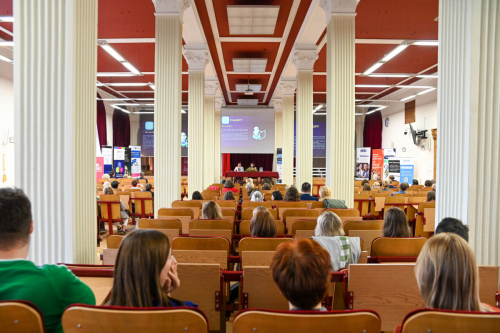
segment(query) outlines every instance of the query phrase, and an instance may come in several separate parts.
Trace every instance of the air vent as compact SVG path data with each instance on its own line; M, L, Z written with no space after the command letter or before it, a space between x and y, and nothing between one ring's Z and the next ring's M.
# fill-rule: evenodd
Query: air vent
M230 35L270 35L274 34L280 6L239 6L229 5L227 7Z

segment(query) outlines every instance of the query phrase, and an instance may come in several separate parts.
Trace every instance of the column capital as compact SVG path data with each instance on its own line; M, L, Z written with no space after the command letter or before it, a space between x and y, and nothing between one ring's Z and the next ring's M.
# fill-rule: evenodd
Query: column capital
M315 62L318 58L318 52L315 44L310 46L308 45L306 46L296 46L294 50L291 62L295 65L297 73L302 70L307 71L313 71Z
M152 0L153 4L154 2L155 10L156 14L178 14L182 17L184 12L190 5L190 4L189 0Z
M282 99L272 99L270 105L272 107L274 107L275 111L281 111L283 108L283 103Z
M331 15L356 15L356 8L360 0L320 0L319 6L325 11L326 15L326 22L328 23Z
M294 95L297 85L297 83L295 79L291 80L292 79L284 79L279 82L282 91L282 95Z
M216 97L215 100L215 109L217 110L221 110L221 109L225 104L225 102L224 97Z
M205 67L208 63L209 59L208 58L208 53L206 45L186 45L183 50L183 54L186 61L188 65L188 70L204 71Z
M214 80L206 80L205 83L205 96L215 96L219 86L218 82Z

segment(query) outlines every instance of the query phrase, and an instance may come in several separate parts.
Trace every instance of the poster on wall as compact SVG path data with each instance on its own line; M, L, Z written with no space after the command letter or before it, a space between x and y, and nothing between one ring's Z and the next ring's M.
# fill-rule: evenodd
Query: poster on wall
M114 164L115 178L123 178L123 177L125 170L125 148L123 147L114 147Z
M414 158L401 158L400 161L400 182L405 182L411 185L413 181L414 175Z
M113 167L112 163L113 159L113 147L111 146L102 146L101 152L102 152L103 161L104 165L104 173L108 173L112 171Z
M282 148L277 148L277 169L276 169L279 175L279 179L277 179L277 183L282 183L283 175L282 155Z
M383 178L381 179L388 179L389 175L389 158L394 157L396 156L396 152L395 148L390 148L388 149L383 149L384 160L383 167Z
M381 180L383 176L384 164L384 149L374 149L372 153L372 158L371 179L373 180L377 180L377 181Z
M131 150L131 177L136 178L140 177L141 167L141 146L128 146Z
M313 157L315 158L322 157L326 157L326 123L322 122L313 122ZM296 123L294 123L294 156L296 156Z
M369 179L370 177L370 166L371 148L365 147L361 148L357 148L356 151L356 169L355 171L356 175L356 179L359 180Z

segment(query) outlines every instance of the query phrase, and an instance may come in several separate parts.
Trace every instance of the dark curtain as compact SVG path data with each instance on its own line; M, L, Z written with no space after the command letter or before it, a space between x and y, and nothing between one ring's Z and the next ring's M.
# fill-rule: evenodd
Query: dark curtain
M101 98L99 94L97 94L98 99L100 100L97 100L97 127L99 142L100 146L107 145L107 134L106 119L106 115L105 106L103 102L100 98Z
M231 154L224 153L223 155L223 159L222 172L224 176L225 172L230 171L232 170L231 165Z
M382 115L380 111L376 111L376 112L369 114L365 116L363 136L363 147L369 147L373 150L374 149L382 149L382 130L383 128Z
M130 125L129 114L122 111L118 109L115 109L113 115L113 145L117 147L129 147L130 143Z
M245 169L250 166L250 163L254 163L258 171L261 166L264 171L272 171L274 154L231 154L230 162L232 171L237 165L240 161Z

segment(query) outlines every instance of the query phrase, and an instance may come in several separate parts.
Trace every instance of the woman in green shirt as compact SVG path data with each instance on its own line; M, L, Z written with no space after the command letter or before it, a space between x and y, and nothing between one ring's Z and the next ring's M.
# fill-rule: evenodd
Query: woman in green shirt
M257 172L257 168L256 168L254 163L251 163L249 167L246 170L246 172Z

